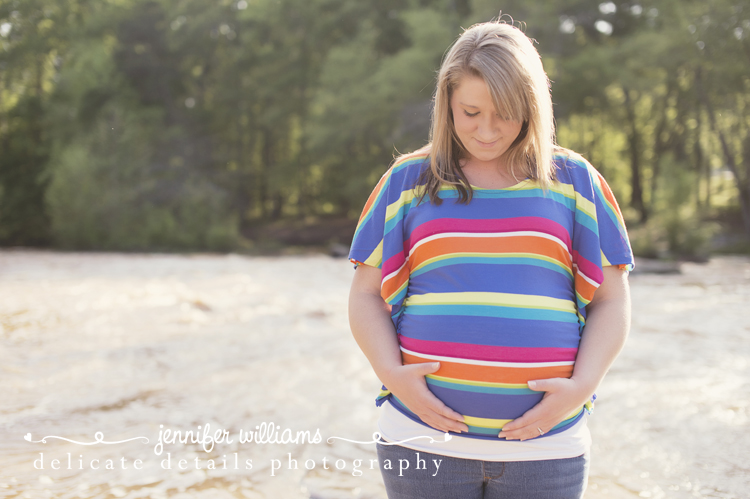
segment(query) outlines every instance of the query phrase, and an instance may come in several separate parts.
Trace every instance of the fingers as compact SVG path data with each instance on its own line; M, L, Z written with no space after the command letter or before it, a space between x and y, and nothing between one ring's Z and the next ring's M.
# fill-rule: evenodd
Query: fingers
M424 422L432 427L444 432L452 431L457 433L468 432L468 427L465 423L462 415L448 407L430 391L425 380L424 376L437 371L441 367L438 362L405 365L400 367L402 374L399 379L405 383L391 389L399 399L403 403Z
M425 395L428 399L424 401L425 412L422 414L418 414L422 420L431 426L441 429L441 431L451 431L459 433L464 432L468 432L468 426L464 423L464 419L462 415L451 409L443 403L427 389Z
M541 421L544 415L543 410L537 405L525 413L520 417L504 425L502 430L503 432L517 430L524 428L535 422Z
M432 414L419 415L423 422L436 429L443 432L449 432L462 433L468 431L468 427L464 424L445 417L433 412Z
M418 374L422 376L436 372L440 369L440 362L428 362L426 363L409 364L404 366Z
M555 425L549 425L542 409L537 405L522 416L504 425L498 436L507 440L526 440L541 436L539 429L541 429L545 434L550 427Z
M545 392L550 391L554 391L555 387L556 389L559 378L551 378L549 379L531 380L527 382L528 388L534 391L543 391Z
M468 432L469 430L468 426L464 422L464 417L460 414L446 406L442 404L441 410L435 413L443 420L448 421L451 431L458 432Z
M559 423L579 410L584 401L579 402L582 391L576 384L574 380L566 378L548 378L550 379L532 380L527 382L529 389L539 392L545 392L539 403L520 417L506 424L497 436L509 440L526 440L539 437L548 432Z
M436 412L445 417L459 422L463 424L464 420L464 416L457 412L453 410L449 407L441 403L441 407L439 411ZM464 431L468 431L468 426L462 424L462 428L464 428Z
M497 437L507 440L517 440L522 441L527 440L541 436L547 433L548 425L540 421L534 422L522 427L512 430L506 430L504 426Z

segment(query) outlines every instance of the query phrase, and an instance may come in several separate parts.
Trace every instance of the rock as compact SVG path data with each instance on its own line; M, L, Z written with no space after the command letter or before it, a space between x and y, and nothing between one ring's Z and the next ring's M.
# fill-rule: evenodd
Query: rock
M329 254L334 257L347 257L349 253L349 247L339 243L334 243L329 246Z
M646 273L657 274L678 274L682 273L681 268L681 262L677 261L671 261L651 259L636 257L635 260L635 265L633 273L638 274Z

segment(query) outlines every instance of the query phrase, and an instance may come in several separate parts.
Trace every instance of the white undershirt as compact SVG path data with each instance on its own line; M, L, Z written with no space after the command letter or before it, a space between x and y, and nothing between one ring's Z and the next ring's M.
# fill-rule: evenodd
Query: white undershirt
M528 461L573 458L587 453L591 445L591 438L587 423L587 414L584 410L584 416L568 429L554 435L523 441L506 441L502 439L492 440L451 435L451 439L446 442L444 433L414 421L392 406L389 400L383 403L378 425L382 438L388 442L399 442L416 437L429 436L437 442L433 443L424 438L397 444L414 450L453 457L489 461Z

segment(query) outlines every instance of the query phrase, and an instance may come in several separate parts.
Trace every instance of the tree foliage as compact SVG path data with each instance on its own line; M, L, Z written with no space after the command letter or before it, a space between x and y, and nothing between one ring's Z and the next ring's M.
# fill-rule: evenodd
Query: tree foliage
M256 227L274 221L326 216L356 218L372 185L386 169L395 152L415 149L426 143L435 72L446 49L464 27L499 15L496 2L432 0L218 0L0 0L0 244L93 249L235 249ZM559 143L583 153L610 180L636 234L645 234L636 246L644 253L695 253L714 231L710 221L733 212L750 235L750 72L750 7L739 0L549 1L527 2L505 1L503 19L519 24L536 41L552 81Z

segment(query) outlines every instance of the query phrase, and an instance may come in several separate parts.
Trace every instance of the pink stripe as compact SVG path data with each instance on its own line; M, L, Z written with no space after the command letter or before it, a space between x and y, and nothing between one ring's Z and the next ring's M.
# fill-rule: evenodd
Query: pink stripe
M399 269L403 264L405 260L405 254L402 252L395 254L381 265L382 271L382 276L384 277Z
M517 217L504 219L476 219L472 220L449 218L443 218L426 222L414 229L405 243L405 247L409 250L418 242L427 237L437 234L451 232L487 233L494 232L533 231L549 234L556 237L563 241L570 251L572 247L569 233L565 228L556 222L538 217Z
M544 362L575 361L577 348L523 347L512 347L477 345L471 344L421 340L399 335L400 344L405 348L420 353L476 360L511 362Z
M596 265L582 256L576 250L572 254L574 263L576 263L581 272L586 276L599 284L603 281L603 273L600 267Z

